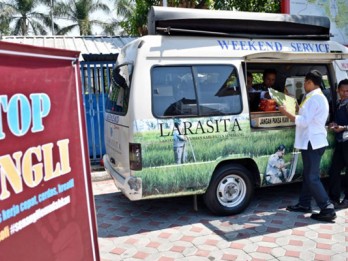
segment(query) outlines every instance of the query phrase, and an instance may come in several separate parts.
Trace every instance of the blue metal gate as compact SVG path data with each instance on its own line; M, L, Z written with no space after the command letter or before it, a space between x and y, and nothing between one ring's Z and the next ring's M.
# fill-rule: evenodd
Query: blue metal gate
M86 121L88 137L88 145L91 164L99 164L105 151L104 134L104 113L106 97L111 80L112 70L114 62L81 62L80 65L82 82L83 98L83 102L86 114Z

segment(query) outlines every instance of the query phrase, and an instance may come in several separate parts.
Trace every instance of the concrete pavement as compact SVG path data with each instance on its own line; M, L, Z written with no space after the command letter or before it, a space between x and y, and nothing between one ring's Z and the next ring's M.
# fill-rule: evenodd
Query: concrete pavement
M172 198L131 202L120 193L105 173L94 174L100 179L93 178L93 188L96 206L98 229L98 237L101 260L105 261L114 260L156 260L160 261L181 260L208 260L299 260L348 261L348 209L337 211L337 218L335 223L322 223L309 218L310 214L294 213L285 210L286 206L297 202L300 185L289 185L257 190L254 198L248 209L241 214L227 217L214 216L206 208L201 200L198 201L198 211L193 211L193 197ZM318 210L314 202L314 210Z

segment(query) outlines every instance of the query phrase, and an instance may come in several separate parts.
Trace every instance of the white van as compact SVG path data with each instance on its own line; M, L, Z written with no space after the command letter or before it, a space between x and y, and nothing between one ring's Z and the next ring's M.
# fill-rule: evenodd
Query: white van
M270 110L251 110L250 99L252 95L246 89L246 72L253 74L256 81L265 69L271 68L277 72L275 87L280 93L285 91L300 101L304 93L303 86L305 76L311 69L319 70L323 75L322 89L330 104L330 118L334 116L337 97L335 89L340 79L347 78L347 68L348 48L330 40L330 21L325 17L297 16L273 14L154 7L150 10L148 25L149 35L137 39L125 46L119 54L113 74L113 83L110 87L106 103L105 126L106 154L103 158L106 170L113 178L117 187L131 200L203 194L207 206L213 213L224 215L240 213L248 206L256 187L265 186L301 180L302 163L298 151L293 149L295 125L274 108ZM322 159L321 169L323 176L327 175L333 148L333 135L329 135L330 145ZM284 167L275 171L270 169L272 159L283 163ZM277 178L269 178L273 174Z

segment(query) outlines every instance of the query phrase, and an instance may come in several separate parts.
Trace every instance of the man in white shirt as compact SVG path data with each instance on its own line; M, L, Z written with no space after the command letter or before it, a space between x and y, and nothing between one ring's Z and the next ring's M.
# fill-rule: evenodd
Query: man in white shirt
M295 122L296 127L295 142L294 147L301 151L303 166L303 179L302 188L298 203L296 205L288 206L286 210L290 211L311 213L311 198L313 197L321 211L318 213L313 213L310 218L322 221L332 222L336 217L334 206L330 201L328 196L320 180L320 161L328 142L326 137L327 133L325 126L328 117L329 109L328 101L321 91L320 87L322 80L322 76L320 72L316 70L312 70L306 75L304 87L307 94L299 107L299 115L294 115L286 110L286 106L280 106L279 111L291 120Z

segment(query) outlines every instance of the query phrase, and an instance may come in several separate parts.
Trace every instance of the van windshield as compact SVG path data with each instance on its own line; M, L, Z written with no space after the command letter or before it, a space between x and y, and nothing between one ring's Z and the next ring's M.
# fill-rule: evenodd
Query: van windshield
M191 66L168 66L154 67L151 72L153 113L155 117L178 116L208 116L237 114L241 112L242 108L240 86L236 68L230 65L195 65Z
M123 115L127 113L128 107L130 88L130 75L132 64L125 64L117 67L113 70L112 81L107 97L106 102L105 108L107 112L110 112L118 114Z

